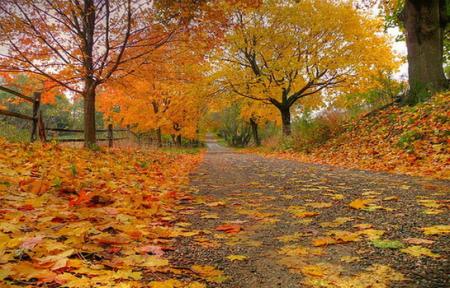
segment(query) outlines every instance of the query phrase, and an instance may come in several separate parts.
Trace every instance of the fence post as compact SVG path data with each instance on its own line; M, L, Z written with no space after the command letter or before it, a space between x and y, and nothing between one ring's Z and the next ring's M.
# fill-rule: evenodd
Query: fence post
M112 124L108 124L108 145L109 147L113 147L113 126Z
M126 127L126 136L129 142L131 142L131 135L132 137L131 132L131 126L128 124Z
M39 113L38 122L38 132L39 138L41 142L45 142L47 141L46 136L45 123L44 123L42 111L40 109Z
M34 92L33 95L33 111L32 118L33 116L31 131L31 142L34 142L37 138L37 131L39 112L40 108L41 96L41 92Z

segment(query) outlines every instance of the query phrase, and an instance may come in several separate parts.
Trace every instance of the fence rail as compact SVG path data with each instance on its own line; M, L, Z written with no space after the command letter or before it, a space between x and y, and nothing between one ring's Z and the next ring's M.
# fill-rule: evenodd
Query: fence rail
M43 142L47 141L46 131L56 132L77 133L84 133L84 130L74 129L52 128L46 128L44 124L41 108L41 92L34 92L33 97L27 96L21 93L0 85L0 91L6 92L14 96L31 103L33 108L32 112L32 116L27 115L3 109L0 109L0 115L18 118L32 122L30 141L33 142L39 138ZM109 124L107 129L99 129L95 131L101 133L107 132L107 138L102 138L96 140L98 141L108 141L108 146L112 147L114 141L129 139L130 131L129 127L126 129L113 129L112 124ZM59 138L54 138L50 140L55 140L59 142L84 142L84 139L76 138L69 139ZM127 137L122 137L114 138L114 132L127 132Z
M0 90L22 99L28 102L32 103L32 116L27 115L7 110L0 109L0 114L5 116L18 118L32 122L31 128L31 132L30 141L33 142L39 137L41 141L45 141L45 134L44 123L42 118L42 114L40 109L41 99L41 92L34 92L33 97L27 96L21 93L0 85Z
M107 132L107 138L97 138L96 141L108 141L108 145L109 147L113 147L113 142L116 141L120 140L129 139L130 130L129 128L125 129L113 129L113 128L112 124L108 124L108 129L97 129L96 132L103 133ZM84 130L76 129L53 128L45 128L46 131L58 132L75 133L84 133ZM49 140L54 140L60 142L84 142L84 138L54 138ZM127 132L127 137L114 137L114 132Z
M56 141L61 142L84 142L84 139L80 138L76 139L59 139ZM128 137L122 137L118 138L114 138L111 140L115 141L128 139ZM96 141L110 141L110 139L108 138L97 138Z
M84 133L84 130L74 129L56 128L45 128L45 130L50 131L57 132L80 133ZM113 129L114 132L128 132L128 129ZM95 131L98 132L107 132L110 130L106 129L99 129Z
M0 109L0 115L3 115L11 117L19 118L24 120L28 120L32 121L33 119L33 117L26 115L10 111L6 110Z
M32 103L34 102L34 98L29 96L27 96L21 93L8 88L3 86L0 86L0 90L6 92L22 99Z

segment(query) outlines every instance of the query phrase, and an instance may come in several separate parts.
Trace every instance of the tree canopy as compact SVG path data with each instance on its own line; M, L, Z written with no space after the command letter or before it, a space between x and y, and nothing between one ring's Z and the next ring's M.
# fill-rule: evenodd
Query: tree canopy
M332 1L302 1L297 3L272 0L256 9L233 11L233 29L227 34L223 46L215 51L214 58L218 62L217 84L240 96L273 105L281 111L285 135L290 133L290 109L299 99L311 95L329 101L340 94L369 89L374 82L373 78L381 72L389 72L397 67L388 40L382 33L382 22L361 14L349 3L336 3Z

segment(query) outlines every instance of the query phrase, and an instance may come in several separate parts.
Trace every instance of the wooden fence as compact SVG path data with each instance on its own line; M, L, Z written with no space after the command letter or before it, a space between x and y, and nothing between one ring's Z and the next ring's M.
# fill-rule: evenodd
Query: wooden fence
M4 109L0 109L0 115L17 118L32 122L30 141L35 142L39 136L40 141L45 142L47 141L47 131L73 133L84 133L84 130L55 128L46 128L44 124L41 108L41 92L34 92L33 97L27 96L21 93L2 86L0 86L0 90L22 99L32 104L32 116L10 111ZM130 129L113 129L112 124L109 124L107 129L100 129L95 131L100 132L107 132L107 137L98 139L96 141L108 141L108 146L112 147L114 141L128 139L130 134ZM80 138L54 138L50 139L59 142L84 142L84 139ZM127 137L114 138L114 132L127 132Z
M125 129L113 129L113 125L109 124L107 128L108 129L100 129L96 130L96 132L101 133L107 133L107 137L105 138L98 138L95 140L100 141L108 141L108 145L109 147L113 147L113 142L116 141L120 140L129 139L130 130L129 128ZM73 129L51 128L45 128L46 132L47 131L62 133L84 133L84 130ZM55 140L59 142L84 142L84 139L80 138L55 138L50 140ZM116 137L115 139L114 134L117 132L127 132L127 136L125 137Z
M32 104L32 115L26 115L6 110L0 108L0 115L8 116L9 117L13 117L33 122L32 123L31 127L31 131L30 142L36 142L38 135L41 141L46 141L45 137L45 133L44 124L42 116L42 111L40 110L41 102L41 93L37 92L33 93L33 97L27 96L23 94L5 87L0 86L0 90L8 93L24 100Z

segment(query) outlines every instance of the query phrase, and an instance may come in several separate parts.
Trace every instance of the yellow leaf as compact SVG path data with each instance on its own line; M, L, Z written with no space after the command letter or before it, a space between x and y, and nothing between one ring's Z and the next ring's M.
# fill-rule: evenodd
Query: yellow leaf
M285 246L279 250L279 254L284 254L290 256L302 257L304 256L313 255L317 256L323 254L323 249L321 248L313 248L300 246L292 245L287 245L289 246Z
M382 235L383 237L384 231L382 230L370 229L366 229L357 232L358 235L364 235L370 240L374 240L379 239Z
M373 200L371 199L356 199L349 203L349 206L355 209L361 209L366 208L369 203L373 202Z
M301 272L307 276L319 277L323 277L325 274L321 266L315 265L306 265L300 268Z
M421 228L421 229L425 235L433 235L446 234L450 233L450 225L436 225L434 226L427 227Z
M337 227L344 224L345 223L353 220L353 218L347 217L337 217L336 219L331 222L324 222L320 223L320 226L323 227Z
M327 208L332 207L332 203L324 202L311 202L313 203L308 203L304 205L307 206L314 208Z
M150 287L153 288L179 288L183 287L183 283L178 280L174 279L168 279L170 280L158 281L154 281L150 282Z
M232 261L242 261L247 259L247 256L241 255L230 255L226 257L228 259Z
M383 201L397 201L399 199L398 196L391 196L383 198Z
M321 213L313 212L303 211L305 212L298 212L294 213L295 216L301 218L313 217L318 215Z
M342 256L340 259L340 261L348 263L359 261L360 261L360 258L355 256Z
M301 238L303 235L302 233L296 232L296 233L289 235L285 235L277 237L278 240L285 243L295 241Z
M207 265L193 265L191 269L194 273L196 273L201 277L209 281L217 283L220 283L226 280L227 278L223 273L222 271L216 269L215 267Z
M416 245L414 246L410 246L406 248L400 250L401 252L409 254L415 257L419 257L426 256L434 258L439 258L440 256L439 254L433 253L430 249L420 246Z
M313 242L313 246L319 247L320 246L324 246L336 244L338 243L337 240L334 239L330 237L323 237L321 238L313 239L312 244Z
M140 266L147 267L160 267L169 265L169 261L166 259L161 258L157 256L147 256L147 258L145 260Z

